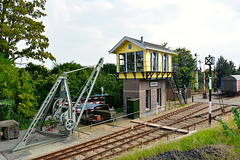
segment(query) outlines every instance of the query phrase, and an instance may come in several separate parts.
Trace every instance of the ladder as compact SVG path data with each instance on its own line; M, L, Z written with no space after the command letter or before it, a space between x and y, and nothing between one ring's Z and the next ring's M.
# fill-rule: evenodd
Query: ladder
M182 104L182 102L180 98L180 94L179 96L180 92L179 89L176 83L175 84L174 76L171 77L173 78L169 78L168 81L171 87L172 93L174 96L176 94L179 100L179 103Z
M182 92L179 90L178 84L177 86L176 72L173 72L173 73L172 77L168 79L168 81L171 87L173 95L175 95L176 94L179 100L179 103L182 104L181 98L181 94L184 101L185 104L187 104L187 101L185 95L184 97L184 93L180 93Z

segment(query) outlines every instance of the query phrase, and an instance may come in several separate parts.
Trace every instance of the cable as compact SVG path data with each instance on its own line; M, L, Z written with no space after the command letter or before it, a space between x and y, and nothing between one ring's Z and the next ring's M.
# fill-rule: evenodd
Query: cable
M97 66L95 65L91 65L93 66L89 66L82 68L78 69L66 72L65 71L66 74L78 71L88 68Z

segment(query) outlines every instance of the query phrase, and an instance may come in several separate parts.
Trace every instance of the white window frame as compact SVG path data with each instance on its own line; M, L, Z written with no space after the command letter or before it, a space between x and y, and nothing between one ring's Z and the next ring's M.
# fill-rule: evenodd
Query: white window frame
M128 72L128 67L127 65L128 63L127 64L128 60L127 56L128 58L127 54L129 53L133 53L131 52L128 52L124 53L119 53L118 57L119 55L119 72ZM142 51L135 51L133 52L134 56L134 71L129 71L132 72L142 72L140 71L138 71L137 68L137 55L136 57L137 52L142 52L143 55L144 52ZM125 67L125 71L121 71L120 66L121 66L120 63L120 54L123 55L124 55L125 65L124 63ZM144 60L142 62L142 70L143 72L144 70ZM142 58L144 59L144 56L142 55L143 57Z
M159 53L157 52L151 52L151 71L159 71L158 70L158 66L159 68L158 62L159 64L158 56L159 58ZM155 57L154 61L153 59L153 54ZM155 66L155 70L154 69Z

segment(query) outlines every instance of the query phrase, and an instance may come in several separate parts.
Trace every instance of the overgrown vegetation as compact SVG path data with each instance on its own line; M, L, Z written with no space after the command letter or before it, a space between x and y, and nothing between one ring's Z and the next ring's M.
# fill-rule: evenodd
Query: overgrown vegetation
M233 113L234 121L237 127L236 127L238 131L237 134L234 130L234 129L229 127L225 122L220 119L218 119L218 123L219 121L222 126L224 130L223 133L226 137L230 137L231 141L234 146L238 147L238 151L240 151L240 135L239 137L240 129L240 119L239 115L240 115L236 108L234 106L231 110Z
M225 117L225 120L218 119L221 125L216 125L215 127L208 129L204 129L193 134L187 137L185 137L177 141L166 143L161 140L151 147L147 149L135 149L127 154L115 158L119 160L123 160L128 159L128 160L143 159L155 155L169 151L177 150L182 151L187 151L193 149L199 150L200 148L211 145L212 146L216 146L219 150L223 150L225 155L224 155L223 159L238 159L240 155L240 145L239 141L240 135L240 124L239 113L236 108L232 108L233 117ZM211 157L206 157L206 159L210 158L211 159L218 158L220 157Z
M69 71L83 67L81 65L74 62L61 64L55 64L55 66L51 71L43 66L30 63L24 68L17 68L12 61L0 55L0 97L1 103L0 112L0 120L14 119L20 123L20 129L26 129L29 125L31 120L36 113L56 80L59 75L65 71ZM93 90L92 94L101 93L101 87L103 87L105 92L109 94L110 96L109 104L117 108L122 108L122 82L116 79L116 78L112 71L113 69L115 72L115 64L105 64L98 79ZM68 81L72 98L74 98L77 93L82 87L86 82L92 71L92 68L69 74L68 75Z
M143 150L141 149L133 149L135 150L129 152L129 154L123 155L120 157L114 157L119 160L123 160L128 159L128 160L143 159L155 155L169 151L177 150L182 151L187 151L193 149L199 150L200 148L211 145L212 146L216 146L216 147L225 151L224 155L227 157L223 157L223 159L227 158L234 159L238 159L236 158L240 156L240 146L235 144L240 142L238 141L233 142L231 137L226 137L223 133L224 129L219 125L209 129L204 129L193 134L187 137L185 137L177 141L166 143L160 140L157 144L153 146ZM234 123L235 122L231 119L226 122L227 126L231 126L235 135L240 136L240 132L238 131ZM218 157L212 157L214 158L212 159L216 158ZM206 158L207 159L210 157Z

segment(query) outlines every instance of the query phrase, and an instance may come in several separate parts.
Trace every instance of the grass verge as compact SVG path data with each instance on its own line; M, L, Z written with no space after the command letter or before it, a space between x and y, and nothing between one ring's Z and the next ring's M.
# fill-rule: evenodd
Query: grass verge
M185 137L177 141L166 143L165 143L160 140L154 145L146 149L142 149L138 148L133 150L118 157L113 158L119 160L126 160L126 159L130 160L143 159L162 153L173 150L186 151L193 149L199 149L203 147L211 145L220 150L224 155L223 159L227 158L228 159L238 159L240 156L240 142L233 141L235 140L230 137L226 137L223 133L223 129L221 125L216 125L215 127L208 129L204 129L193 134L187 137ZM231 117L227 117L223 119L231 129L232 128L235 133L239 138L240 136L239 129L238 131L236 125ZM215 159L210 157L206 157L206 159Z

